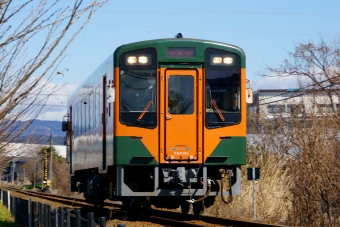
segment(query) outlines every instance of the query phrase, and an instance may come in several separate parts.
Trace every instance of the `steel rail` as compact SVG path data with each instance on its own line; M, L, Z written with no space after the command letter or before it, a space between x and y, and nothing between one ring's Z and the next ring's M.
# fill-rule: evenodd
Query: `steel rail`
M207 226L207 224L212 225L220 226L222 225L227 226L231 226L262 227L284 227L284 225L271 224L262 222L228 218L224 218L201 215L198 217L191 214L184 214L177 212L162 210L152 209L147 212L147 214L141 214L128 212L123 209L123 205L110 202L104 202L102 208L100 208L101 212L105 211L106 212L112 214L112 212L118 216L126 217L127 216L131 219L142 221L147 221L158 224L167 226L190 227L196 227ZM93 204L89 203L84 199L70 197L40 192L36 192L21 190L14 190L8 188L4 190L10 190L14 192L24 194L30 196L35 196L42 199L46 199L65 204L72 206L86 207L88 209L93 209Z

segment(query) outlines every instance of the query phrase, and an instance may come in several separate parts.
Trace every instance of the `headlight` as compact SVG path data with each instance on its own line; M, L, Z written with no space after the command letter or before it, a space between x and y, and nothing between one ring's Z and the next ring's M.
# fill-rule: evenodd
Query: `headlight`
M222 57L213 57L212 61L214 65L215 64L221 64L222 62Z
M152 60L150 55L148 54L141 54L135 53L137 54L131 53L125 55L125 64L128 65L150 65Z
M148 63L148 57L146 56L139 56L138 58L138 62L142 64L144 64Z
M129 64L133 64L137 63L137 57L135 56L128 56L127 59L127 63Z
M232 56L217 55L213 55L210 57L210 61L211 65L226 65L230 66L234 65L234 57Z
M231 57L224 57L223 59L223 63L229 65L233 63L233 58Z

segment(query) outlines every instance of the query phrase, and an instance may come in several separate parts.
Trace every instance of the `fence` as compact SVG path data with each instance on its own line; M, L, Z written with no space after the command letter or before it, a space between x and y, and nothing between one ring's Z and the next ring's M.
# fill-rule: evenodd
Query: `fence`
M81 209L76 209L72 211L68 208L60 207L56 209L52 210L50 205L37 202L31 201L31 199L26 200L19 198L14 197L10 195L10 191L0 189L1 195L1 202L11 213L15 219L15 222L21 226L30 227L95 227L97 226L102 227L106 226L106 217L98 217L98 223L95 222L94 214L93 212L87 213L87 217L82 217Z

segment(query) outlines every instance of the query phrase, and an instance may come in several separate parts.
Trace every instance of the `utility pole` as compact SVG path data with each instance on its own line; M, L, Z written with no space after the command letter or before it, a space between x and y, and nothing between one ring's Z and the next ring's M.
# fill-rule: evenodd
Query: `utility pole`
M44 163L43 168L43 174L41 186L41 190L44 191L46 187L48 189L47 185L48 175L47 175L48 173L47 168L48 170L47 164L48 166L47 162L48 164L47 159L47 150L46 152L44 160L43 158Z
M253 186L253 204L254 220L256 220L256 190L255 188L256 184L256 180L259 180L260 178L260 168L258 168L252 167L247 169L248 180L252 180Z
M255 167L253 167L252 170L252 176L253 180L252 178L253 184L253 208L254 220L256 220L256 193L255 184L256 186L255 181Z
M37 163L35 163L35 166L33 174L33 187L35 190L36 185L36 181L37 169Z
M15 160L13 160L12 163L12 185L14 185L14 178L15 164Z
M52 132L50 132L50 154L49 169L48 179L50 183L48 189L49 192L52 192L52 174L53 176L52 171L52 161L53 157L52 152Z

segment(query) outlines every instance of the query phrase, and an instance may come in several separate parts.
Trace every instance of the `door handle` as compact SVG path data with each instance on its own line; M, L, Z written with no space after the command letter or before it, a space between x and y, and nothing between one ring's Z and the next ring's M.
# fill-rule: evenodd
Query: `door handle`
M166 120L169 120L173 118L169 115L166 115Z

